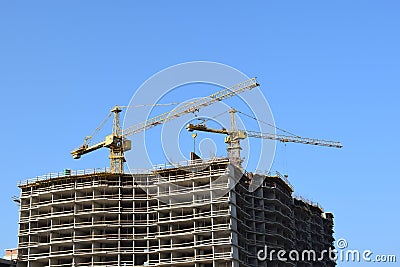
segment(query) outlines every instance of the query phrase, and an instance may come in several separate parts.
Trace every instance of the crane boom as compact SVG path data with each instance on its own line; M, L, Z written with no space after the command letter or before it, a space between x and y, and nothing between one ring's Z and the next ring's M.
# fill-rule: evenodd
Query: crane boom
M71 151L71 153L75 159L79 159L81 155L94 151L100 148L105 147L105 141L101 142L91 146L84 146L72 151L76 153L72 153Z
M224 128L220 129L216 129L208 128L207 126L200 124L188 124L186 127L187 130L191 132L196 130L199 131L215 133L224 134L228 135L230 132Z
M244 137L239 139L243 139L249 137L276 140L285 143L290 142L295 143L299 143L312 145L332 147L337 148L341 148L343 147L341 143L336 141L323 140L319 139L312 138L308 138L297 136L291 136L276 134L264 133L253 131L243 130L239 130L240 136ZM230 135L234 134L226 129L215 129L209 128L204 125L200 124L188 124L185 128L189 131L199 131L215 133Z
M153 127L189 113L192 113L199 110L200 108L208 106L222 100L229 98L233 96L252 89L259 86L255 78L251 78L251 79L228 88L222 90L207 97L197 99L182 106L178 107L170 112L166 112L150 119L144 122L139 123L128 128L123 131L123 136L127 137L132 135L143 131Z
M290 136L275 134L262 133L253 131L245 131L248 137L261 138L265 139L276 140L284 143L288 142L297 143L307 144L311 145L324 146L337 148L341 148L343 147L341 143L340 142L324 140L316 139L312 138L308 138L297 136Z

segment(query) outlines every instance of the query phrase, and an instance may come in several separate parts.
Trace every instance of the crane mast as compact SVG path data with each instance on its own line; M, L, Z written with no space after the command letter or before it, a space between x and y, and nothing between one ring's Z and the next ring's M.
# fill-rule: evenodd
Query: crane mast
M236 110L232 108L229 111L231 117L230 130L227 137L226 136L225 141L228 145L227 149L228 153L228 156L232 164L236 166L240 166L243 161L240 155L240 152L242 149L240 145L240 140L246 138L246 134L242 131L237 130L236 125L235 116Z
M109 137L113 139L109 146L110 150L110 156L109 154L110 163L110 169L118 173L122 173L124 168L123 163L126 161L123 154L124 150L127 151L130 149L130 141L126 140L123 140L121 127L120 124L120 114L123 110L116 106L110 111L114 114L112 129L112 135Z

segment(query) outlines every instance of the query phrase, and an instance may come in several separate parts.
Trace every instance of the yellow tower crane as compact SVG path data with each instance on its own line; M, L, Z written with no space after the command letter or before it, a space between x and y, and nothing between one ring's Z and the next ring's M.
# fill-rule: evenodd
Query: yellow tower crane
M186 129L191 132L194 131L199 131L215 133L223 134L227 135L224 141L228 144L227 149L229 158L231 163L239 167L241 167L242 160L240 154L241 147L240 146L240 140L244 139L248 137L261 138L265 139L276 140L285 143L290 142L295 143L299 143L311 145L324 146L338 148L342 148L342 144L340 142L323 140L311 138L306 138L298 136L289 136L276 134L262 133L253 131L243 130L239 130L236 128L235 117L237 110L231 108L229 112L231 116L231 121L230 130L224 129L216 129L208 128L204 123L198 124L187 124Z
M113 120L112 133L105 138L105 140L93 145L89 145L93 135L86 138L81 146L70 153L74 159L78 159L83 155L104 147L110 148L110 172L123 173L125 160L124 156L124 152L131 149L131 143L128 137L146 130L184 115L198 111L200 108L208 106L220 101L231 97L259 86L255 77L248 80L228 88L224 89L206 97L194 100L176 108L172 111L163 113L143 122L134 125L126 129L122 130L120 124L120 114L122 110L122 106L115 106L111 111L109 115L106 119L95 131L95 134L104 125L106 120L113 114Z

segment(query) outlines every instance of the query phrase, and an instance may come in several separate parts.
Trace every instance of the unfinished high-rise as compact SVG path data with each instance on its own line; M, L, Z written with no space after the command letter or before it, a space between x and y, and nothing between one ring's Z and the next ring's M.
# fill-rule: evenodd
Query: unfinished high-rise
M259 252L267 247L271 250L299 250L312 249L318 252L333 247L333 214L324 212L318 205L292 197L293 190L287 179L279 174L260 174L244 173L229 164L229 160L224 157L210 160L194 160L172 166L158 166L147 173L133 174L112 173L106 170L70 171L29 180L21 183L19 233L19 267L45 267L144 266L193 266L197 267L282 266L334 266L335 262L326 257L316 260L280 260L275 255L262 259Z

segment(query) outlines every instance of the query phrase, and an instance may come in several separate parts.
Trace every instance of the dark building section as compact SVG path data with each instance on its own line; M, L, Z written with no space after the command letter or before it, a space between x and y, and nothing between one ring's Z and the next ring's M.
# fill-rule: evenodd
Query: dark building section
M0 259L0 267L14 267L16 266L16 262L14 261L4 259Z
M296 248L301 251L308 250L312 250L316 252L316 261L311 261L300 260L296 265L302 267L315 266L336 266L335 262L329 258L329 251L334 249L333 228L333 213L323 212L322 208L316 204L300 199L294 198L294 211L296 235Z
M278 173L262 175L249 173L238 183L232 193L235 206L237 223L238 249L240 266L335 266L335 262L329 259L328 249L333 247L333 213L325 213L318 205L305 200L292 197L293 189L286 177ZM278 250L285 250L284 260L278 258ZM294 252L290 258L289 253L294 250L299 253L298 258ZM315 251L315 258L313 252L308 256L307 250ZM305 256L301 254L306 250ZM264 252L259 254L260 249ZM266 259L264 254L267 250Z

